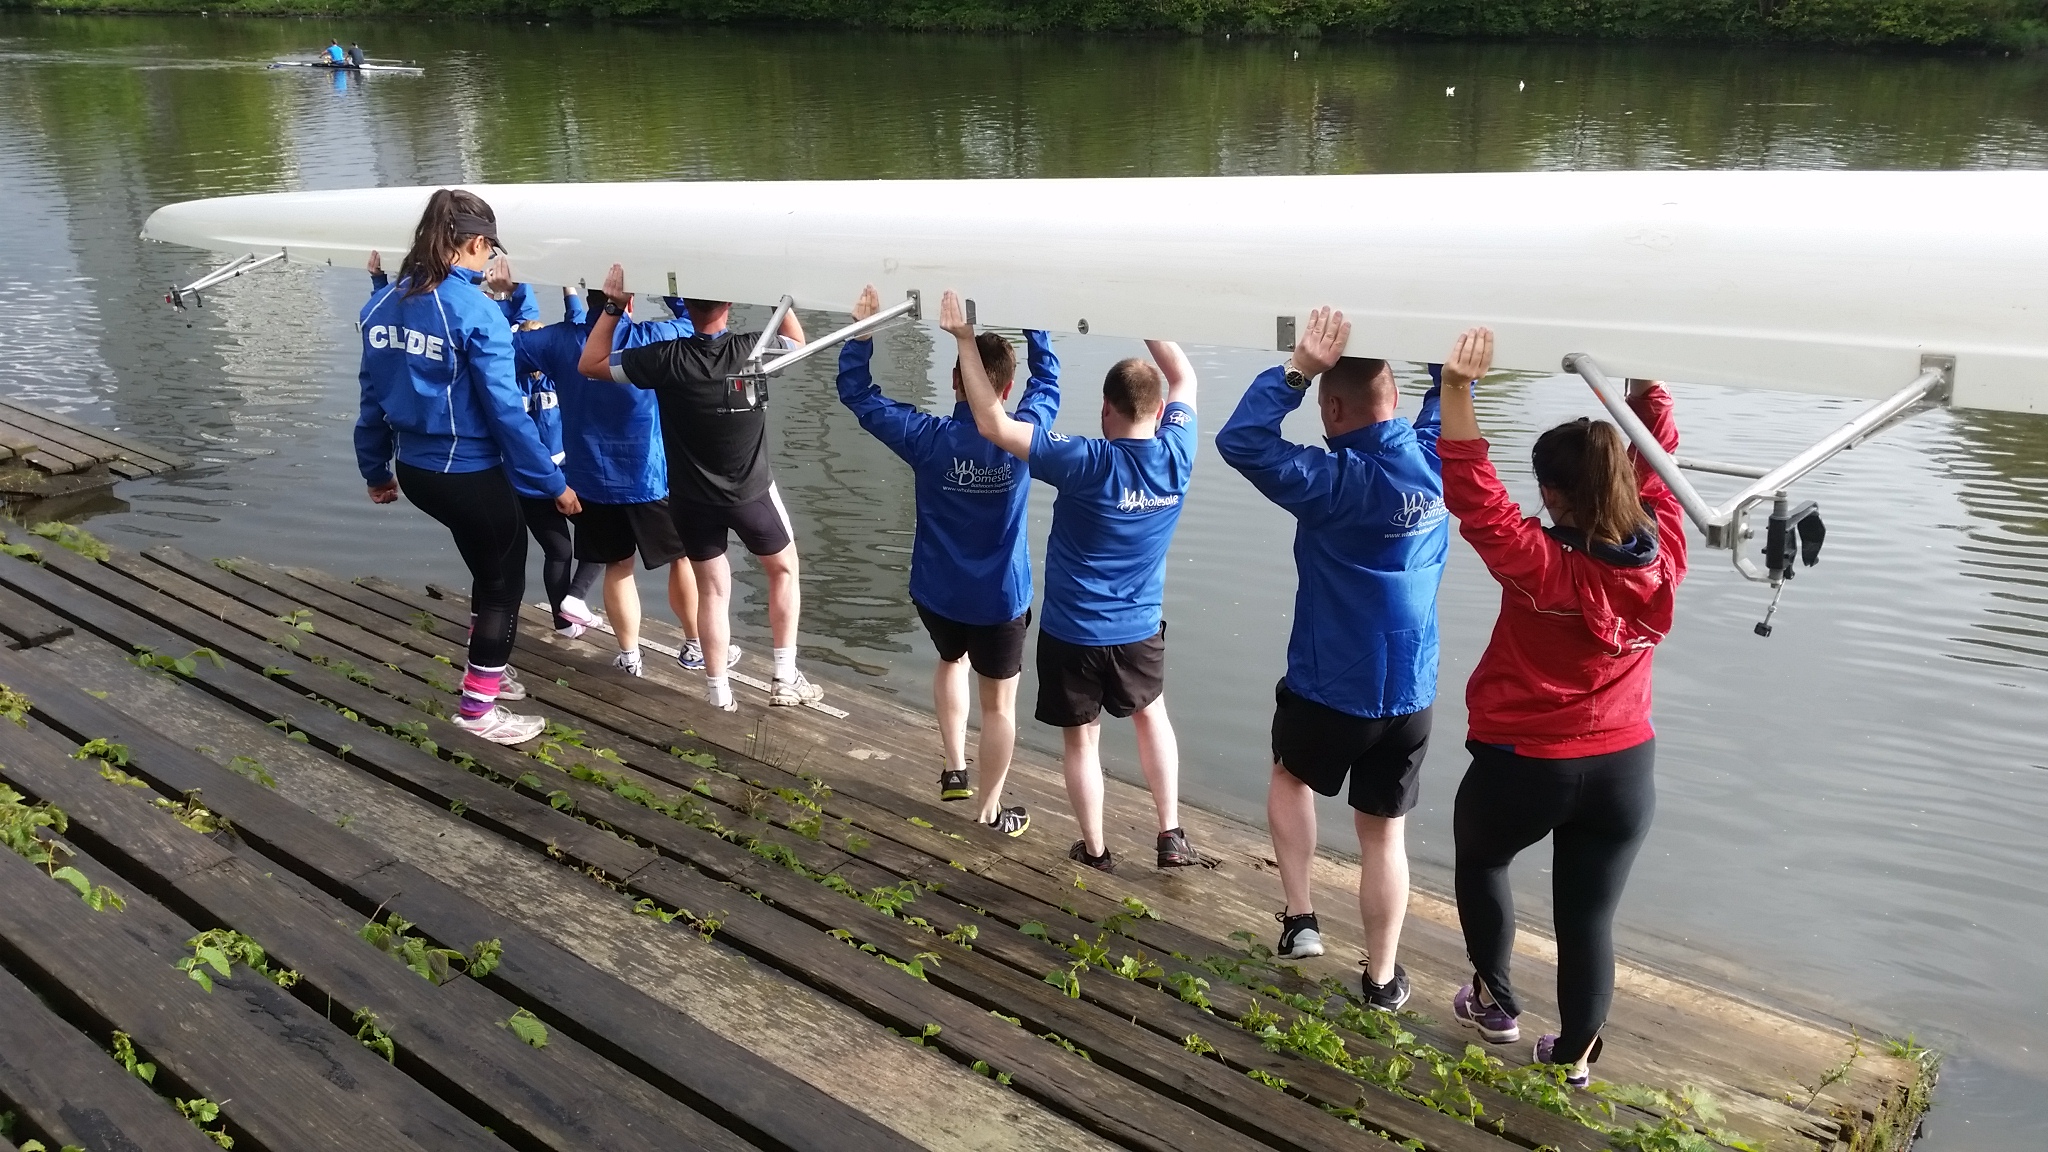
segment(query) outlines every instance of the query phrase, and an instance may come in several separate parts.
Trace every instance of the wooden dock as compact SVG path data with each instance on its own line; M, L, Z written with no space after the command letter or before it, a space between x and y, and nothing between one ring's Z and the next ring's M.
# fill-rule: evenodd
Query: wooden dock
M930 718L853 687L832 689L834 710L770 709L751 688L737 715L706 710L691 677L655 658L644 680L613 673L602 648L560 640L532 613L514 661L550 734L518 750L481 742L451 725L466 617L460 598L244 560L200 560L167 548L91 557L39 540L40 558L0 558L0 713L0 784L9 826L43 803L64 814L37 834L71 850L40 864L0 850L0 1110L15 1114L9 1140L96 1149L434 1149L1138 1149L1156 1152L1420 1148L1443 1152L1741 1147L1861 1152L1905 1147L1927 1102L1932 1070L1867 1038L1639 968L1625 968L1596 1094L1567 1091L1516 1048L1479 1051L1448 1020L1447 999L1465 972L1451 908L1418 894L1403 951L1418 995L1401 1017L1359 1009L1348 868L1325 860L1318 904L1338 954L1294 967L1269 960L1278 885L1258 829L1191 810L1186 821L1211 866L1168 875L1149 868L1150 800L1112 781L1109 833L1129 861L1112 877L1071 865L1057 765L1023 755L1013 785L1039 822L1024 839L1002 838L937 799ZM1524 934L1532 1031L1548 1014L1545 942Z
M189 462L174 453L120 433L87 425L62 415L16 401L0 400L0 498L13 507L40 500L76 496L108 488L119 481L182 468Z

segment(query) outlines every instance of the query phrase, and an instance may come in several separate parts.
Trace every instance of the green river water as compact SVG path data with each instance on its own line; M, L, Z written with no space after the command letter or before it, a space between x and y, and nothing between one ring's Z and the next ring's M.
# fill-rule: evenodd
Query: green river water
M86 509L94 532L127 547L167 540L205 556L241 554L417 582L460 577L446 534L413 510L367 505L350 451L360 273L298 267L251 276L209 295L204 310L174 315L160 294L204 270L205 256L137 241L145 215L170 200L249 191L466 181L1275 174L1647 167L2040 167L2048 157L2048 60L1674 47L972 37L515 24L9 15L0 27L0 392L154 438L196 458L192 471L126 484ZM1625 948L1700 977L1935 1044L1952 1054L1924 1148L2037 1148L2048 1113L2048 752L2048 419L1942 411L1836 460L1801 487L1829 513L1827 561L1793 585L1772 640L1750 634L1766 595L1702 549L1659 663L1660 809L1621 915ZM1170 564L1171 688L1190 800L1254 818L1262 813L1266 731L1292 597L1291 526L1204 446ZM824 356L777 388L776 463L805 555L804 659L825 673L927 701L930 651L903 592L913 518L908 474L836 404ZM1462 684L1492 625L1496 588L1458 544L1443 589L1443 699L1411 845L1424 883L1447 879L1450 802L1462 764ZM1770 463L1840 420L1852 404L1680 386L1680 419L1692 452ZM1483 415L1513 490L1534 505L1524 461L1533 430L1592 409L1583 386L1557 378L1490 387ZM427 66L425 78L264 71L273 55L310 52L332 36ZM879 364L894 394L949 407L928 328L885 336ZM1194 347L1209 432L1270 353ZM1060 335L1074 396L1058 428L1092 431L1089 387L1129 343ZM766 641L757 572L745 567L736 627L744 644ZM1545 853L1521 862L1525 903L1541 914ZM1105 741L1113 770L1136 775L1125 731ZM1033 540L1041 548L1050 498L1033 500ZM1056 749L1057 733L1026 723L1023 740ZM1037 835L1067 836L1064 816L1046 812Z

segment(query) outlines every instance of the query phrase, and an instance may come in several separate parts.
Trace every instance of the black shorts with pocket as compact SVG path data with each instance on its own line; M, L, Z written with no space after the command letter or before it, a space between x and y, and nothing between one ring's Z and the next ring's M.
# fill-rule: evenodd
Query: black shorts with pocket
M1156 701L1163 691L1166 625L1163 621L1156 635L1136 642L1107 646L1075 645L1051 636L1041 628L1037 644L1038 698L1034 716L1041 722L1061 728L1084 726L1095 721L1103 710L1122 719Z
M1276 708L1271 735L1274 761L1318 794L1335 797L1350 776L1349 805L1361 813L1386 818L1400 817L1411 811L1419 800L1419 775L1431 732L1434 706L1402 716L1369 719L1350 715L1292 693L1282 680L1276 687Z
M582 512L575 518L575 556L576 560L609 564L631 558L637 548L645 568L651 570L663 567L683 556L684 548L676 530L667 500L625 504L584 503Z
M990 625L975 625L958 622L913 602L943 662L952 663L966 656L974 672L988 679L1005 680L1021 674L1025 639L1032 614L1029 608L1012 620Z
M728 533L737 533L748 552L756 556L773 556L788 547L793 540L793 530L777 488L772 483L767 491L757 498L738 505L713 505L673 500L670 505L674 523L686 556L693 561L708 561L725 555L728 545Z

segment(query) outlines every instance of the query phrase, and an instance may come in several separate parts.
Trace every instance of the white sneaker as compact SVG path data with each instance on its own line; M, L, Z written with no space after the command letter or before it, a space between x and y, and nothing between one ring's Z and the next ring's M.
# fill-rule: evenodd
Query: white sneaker
M585 628L595 626L600 620L581 597L565 596L561 603L559 611L561 616L572 624Z
M572 622L567 627L555 629L557 635L566 640L573 640L578 638L587 631L586 626Z
M701 672L705 670L705 661L700 641L695 639L685 640L684 648L678 652L676 659L680 667L686 671ZM728 672L735 668L742 655L742 649L736 644L730 644L728 650L728 658L725 666Z
M526 687L517 679L513 669L508 665L502 675L497 699L501 701L516 702L526 700L528 693Z
M771 684L769 705L786 707L822 701L824 694L820 687L810 682L800 671L796 671L792 679L776 677Z
M643 676L643 667L642 656L638 650L632 651L622 651L616 654L613 663L615 669L636 677Z
M453 722L467 732L498 744L515 745L533 739L545 729L547 723L542 717L513 714L501 706L494 706L490 711L476 718L457 716Z

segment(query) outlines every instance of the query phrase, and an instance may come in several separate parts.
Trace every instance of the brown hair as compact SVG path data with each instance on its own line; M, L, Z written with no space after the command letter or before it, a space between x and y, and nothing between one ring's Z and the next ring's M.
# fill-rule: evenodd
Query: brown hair
M1164 379L1158 368L1148 360L1130 357L1113 365L1106 375L1103 391L1104 398L1125 418L1135 421L1152 416L1158 411L1164 388Z
M1622 434L1612 423L1581 418L1549 429L1538 438L1532 451L1532 467L1539 484L1562 496L1576 527L1595 543L1614 545L1651 526L1642 505L1637 476Z
M1012 383L1016 367L1016 358L1014 348L1007 339L993 332L982 332L976 336L976 344L985 373L993 386L1000 392Z
M1344 356L1321 375L1321 385L1326 388L1333 388L1347 394L1370 400L1371 385L1387 370L1387 360Z
M417 226L412 243L400 266L399 277L408 282L405 294L410 297L423 294L439 286L449 275L462 242L477 232L458 230L457 215L477 218L495 226L495 213L484 200L468 191L437 189L431 196Z

